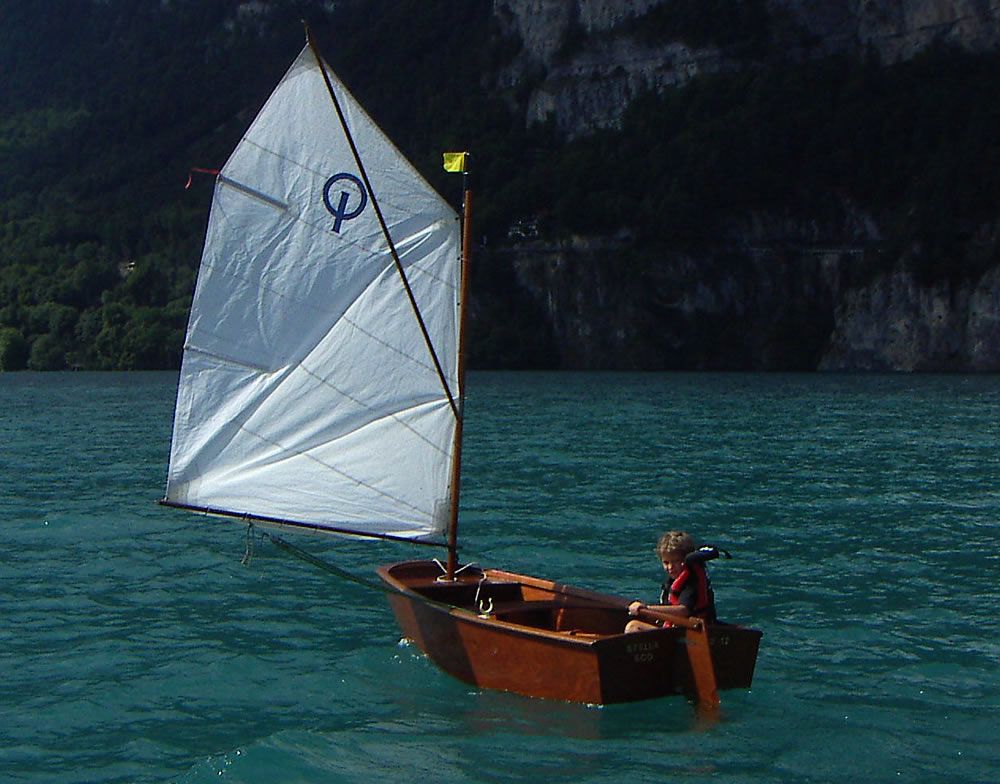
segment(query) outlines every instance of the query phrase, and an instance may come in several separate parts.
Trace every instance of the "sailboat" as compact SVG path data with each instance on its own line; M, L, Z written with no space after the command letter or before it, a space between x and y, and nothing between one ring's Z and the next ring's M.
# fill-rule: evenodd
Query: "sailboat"
M601 704L685 693L710 706L718 703L717 689L750 687L761 633L741 626L705 623L695 618L641 633L624 634L629 601L498 569L485 569L458 561L458 520L464 393L464 316L467 299L471 193L466 187L461 219L394 146L331 70L308 35L305 45L216 177L208 228L187 330L177 397L164 505L252 523L445 547L447 559L410 560L376 569L403 634L445 671L469 684L537 697ZM450 168L466 171L464 153L450 157Z

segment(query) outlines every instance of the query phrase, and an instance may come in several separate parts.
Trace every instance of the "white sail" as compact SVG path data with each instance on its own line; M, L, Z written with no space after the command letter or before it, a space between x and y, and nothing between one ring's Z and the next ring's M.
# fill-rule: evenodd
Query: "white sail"
M443 532L446 523L455 416L395 266L314 54L306 45L263 108L218 176L186 340L176 407L166 498L168 503L366 533L419 537ZM457 215L416 172L327 68L329 75L451 390L457 395L459 224Z

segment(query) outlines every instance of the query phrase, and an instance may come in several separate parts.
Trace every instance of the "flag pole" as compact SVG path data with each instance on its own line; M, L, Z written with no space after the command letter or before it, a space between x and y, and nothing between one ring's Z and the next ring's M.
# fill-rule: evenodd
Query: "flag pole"
M462 239L459 300L459 323L457 373L458 381L458 409L459 415L456 420L451 479L450 515L447 538L447 549L448 553L445 580L454 581L458 563L457 533L458 529L462 447L465 395L466 329L469 289L469 272L471 249L471 229L472 195L466 162L469 157L467 153L462 153L463 197Z

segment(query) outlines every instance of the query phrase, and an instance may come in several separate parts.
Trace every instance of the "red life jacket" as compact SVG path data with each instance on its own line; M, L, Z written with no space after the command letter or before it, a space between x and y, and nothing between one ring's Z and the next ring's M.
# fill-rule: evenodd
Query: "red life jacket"
M695 581L696 597L694 608L690 611L692 615L713 622L717 619L714 604L714 595L704 566L700 563L686 563L684 569L678 577L670 584L667 597L669 604L676 606L680 604L680 595L691 579Z

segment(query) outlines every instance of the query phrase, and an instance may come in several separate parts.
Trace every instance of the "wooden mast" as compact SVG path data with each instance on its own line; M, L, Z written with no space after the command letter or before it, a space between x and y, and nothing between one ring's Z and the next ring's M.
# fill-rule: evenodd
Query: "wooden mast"
M458 382L458 402L450 486L450 515L447 538L448 553L445 580L454 581L457 568L457 534L458 526L465 394L466 333L467 307L469 287L469 269L471 242L471 205L472 193L468 185L468 172L463 164L463 213L461 271L459 309L459 332L457 370Z

